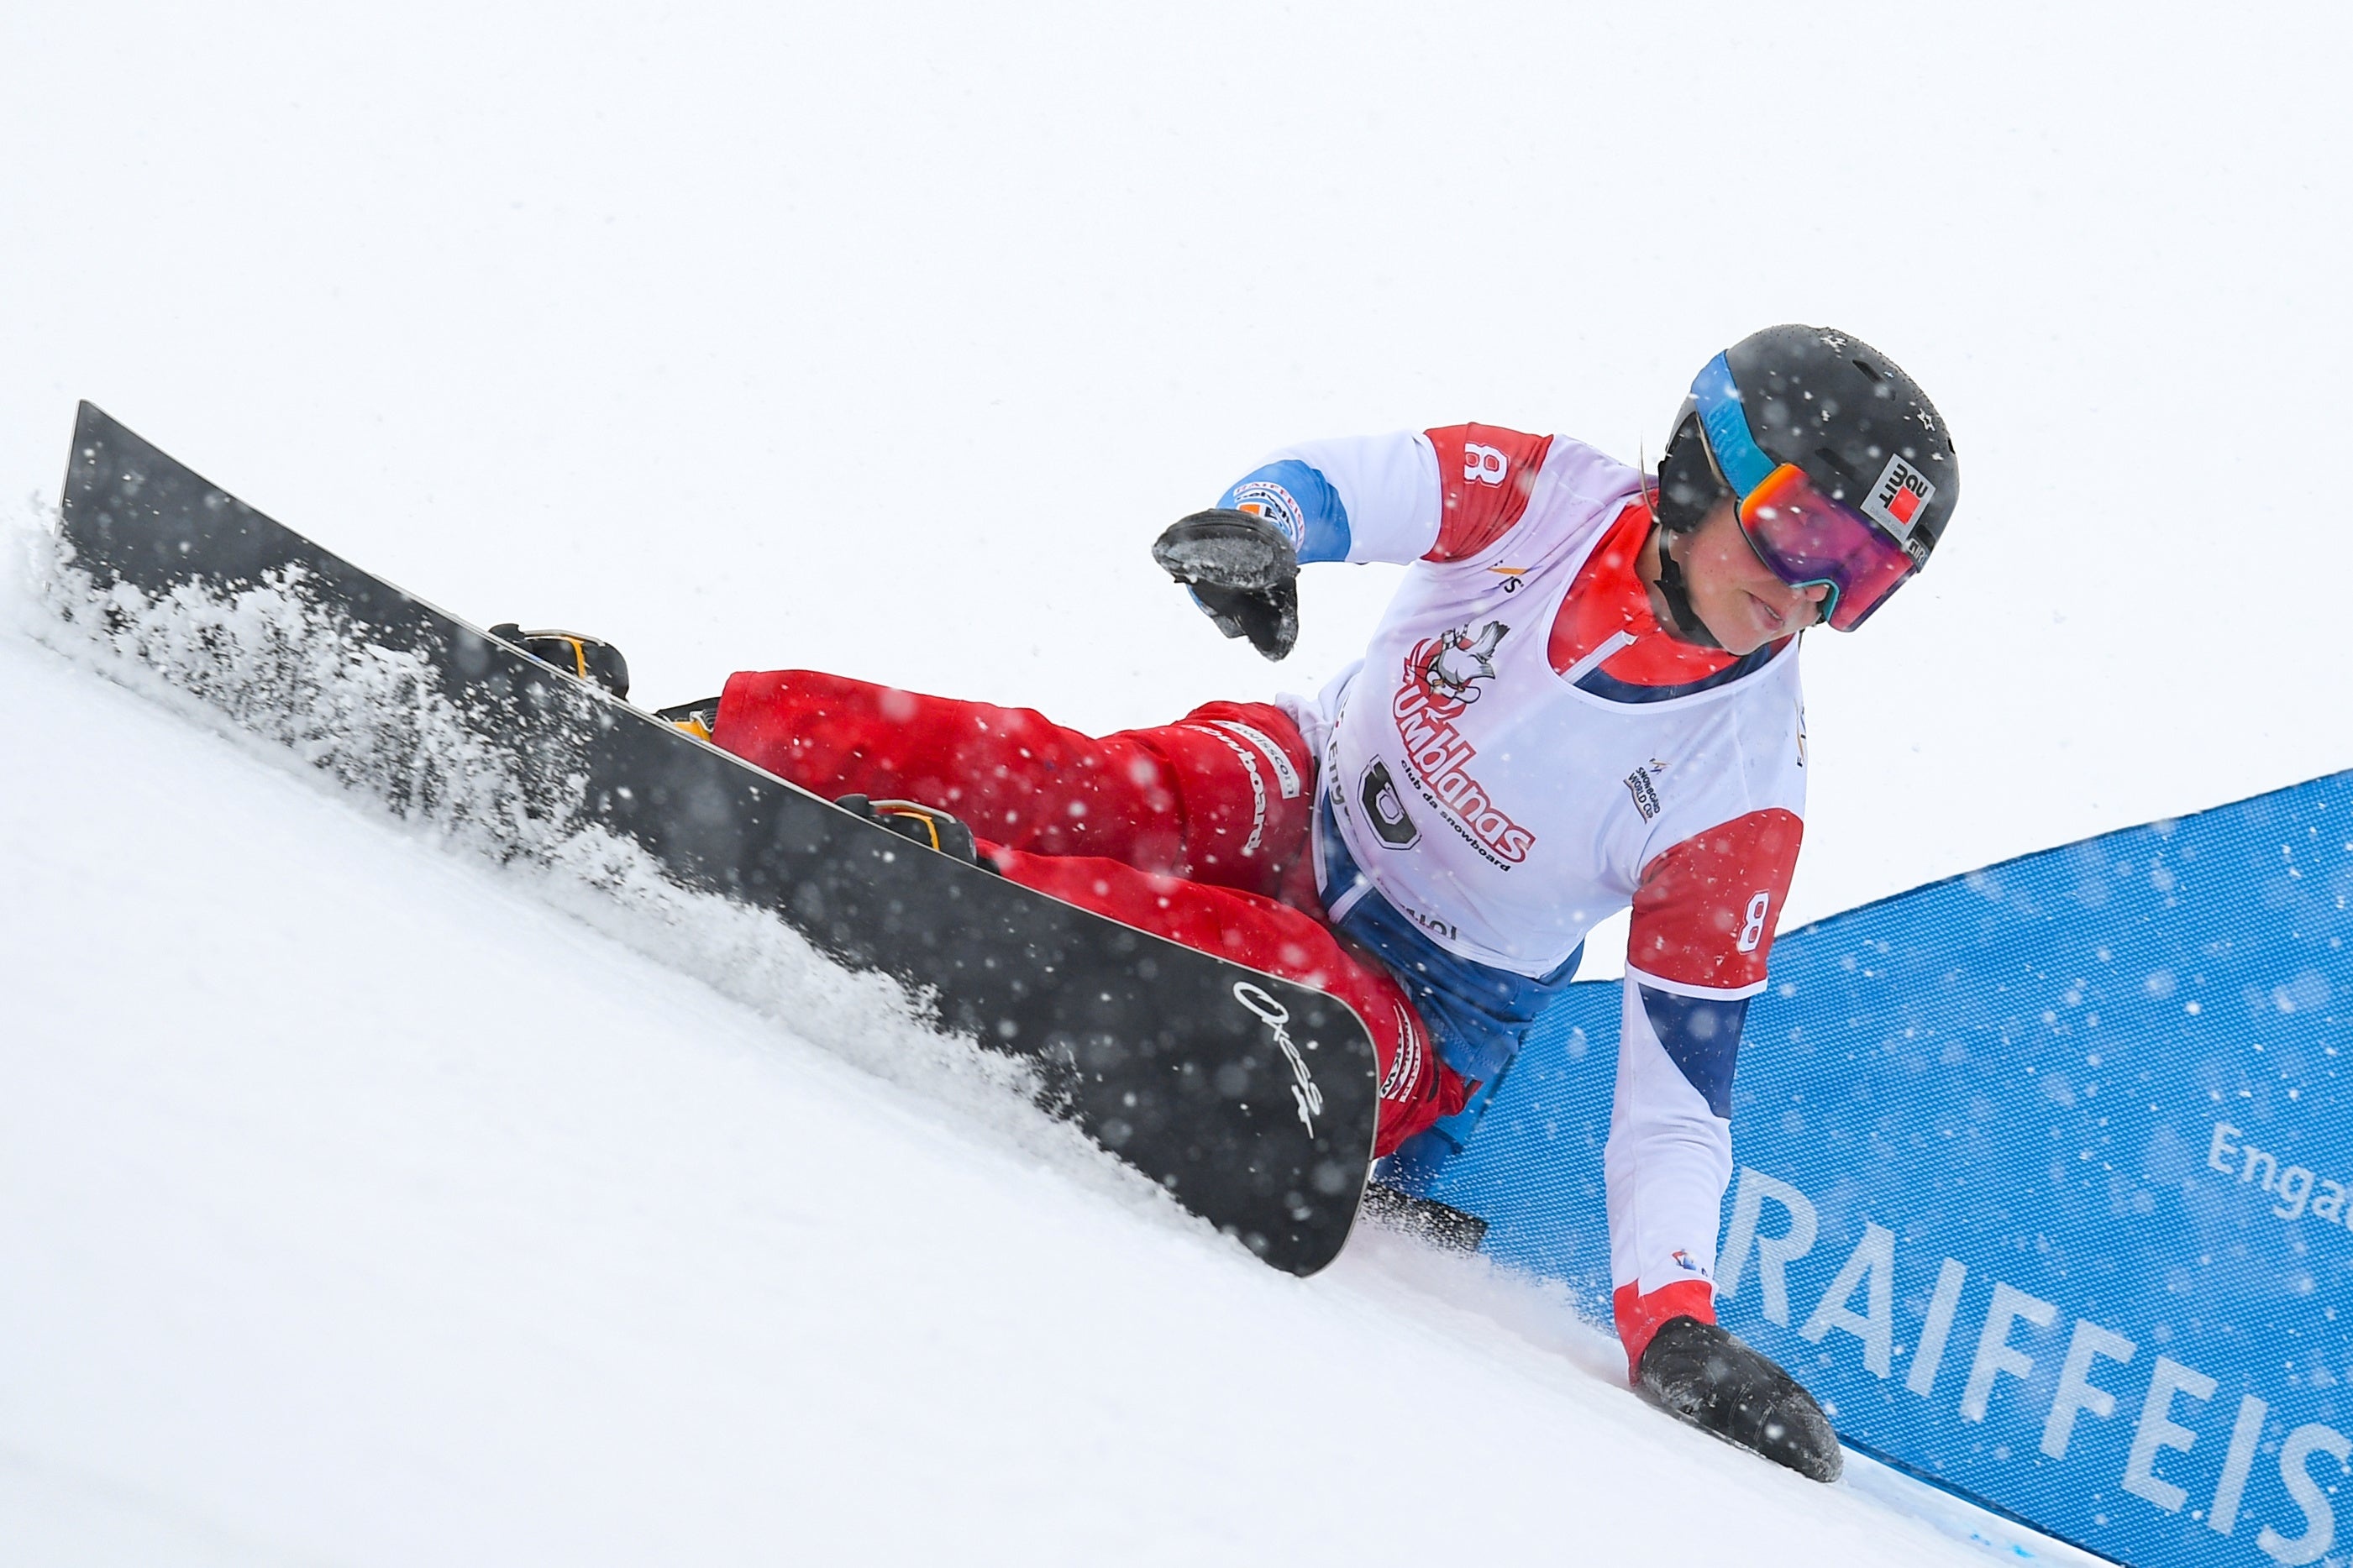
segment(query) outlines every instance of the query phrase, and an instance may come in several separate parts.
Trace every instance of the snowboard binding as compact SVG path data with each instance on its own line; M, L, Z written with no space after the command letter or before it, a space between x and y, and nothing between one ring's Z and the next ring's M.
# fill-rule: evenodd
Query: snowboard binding
M655 710L655 716L676 728L706 742L712 742L721 698L712 697Z
M630 685L627 661L616 646L594 637L559 629L523 630L517 623L510 622L488 627L490 635L543 662L626 700Z
M923 846L954 858L989 870L997 869L993 863L980 857L972 829L960 819L945 812L912 801L888 799L877 801L859 793L838 797L836 805Z

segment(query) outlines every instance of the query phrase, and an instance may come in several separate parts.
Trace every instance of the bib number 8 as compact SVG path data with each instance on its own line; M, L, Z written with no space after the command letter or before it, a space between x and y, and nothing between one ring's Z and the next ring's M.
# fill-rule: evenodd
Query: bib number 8
M1755 952L1761 942L1770 902L1770 892L1760 890L1753 895L1747 905L1745 922L1739 933L1736 943L1737 951L1744 953Z

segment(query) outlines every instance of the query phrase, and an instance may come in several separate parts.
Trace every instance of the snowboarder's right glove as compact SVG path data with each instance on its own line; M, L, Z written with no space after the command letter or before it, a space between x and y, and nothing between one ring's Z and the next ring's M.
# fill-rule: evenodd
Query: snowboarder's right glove
M1272 523L1256 513L1232 509L1214 509L1187 515L1164 531L1152 547L1154 559L1179 583L1187 585L1196 602L1227 637L1245 637L1267 658L1280 660L1292 652L1298 633L1297 554L1290 540Z

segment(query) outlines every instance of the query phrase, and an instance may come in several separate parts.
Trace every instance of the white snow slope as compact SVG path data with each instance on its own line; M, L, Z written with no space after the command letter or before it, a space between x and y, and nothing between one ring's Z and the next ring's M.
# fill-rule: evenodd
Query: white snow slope
M575 623L619 639L656 703L706 694L732 667L811 664L1113 727L1323 679L1350 656L1390 578L1326 567L1309 577L1303 650L1281 671L1216 638L1144 554L1149 536L1284 438L1476 418L1652 451L1695 365L1765 321L1831 321L1875 341L1933 389L1968 458L1960 524L1926 577L1859 637L1810 639L1813 789L1799 919L2022 850L2285 784L2352 763L2337 610L2353 536L2327 521L2348 441L2333 411L2348 343L2343 8L1984 5L1076 6L136 5L0 9L0 489L27 519L55 496L75 398L87 395L262 509L473 618ZM0 647L0 1563L1641 1561L1698 1551L1750 1563L1983 1561L1881 1475L1824 1491L1672 1426L1622 1392L1613 1342L1530 1287L1374 1235L1315 1281L1272 1276L953 1073L871 985L693 946L716 929L486 865L41 644L16 605Z
M75 739L26 758L5 826L12 1028L0 1065L0 1562L1093 1562L1525 1560L1567 1549L1629 1560L1701 1499L1714 1526L1759 1539L1755 1563L1942 1560L1964 1550L1852 1493L1814 1487L1672 1425L1625 1394L1616 1345L1542 1290L1376 1236L1314 1282L1276 1274L936 1059L877 989L816 964L734 1001L596 931L580 915L691 968L733 934L708 907L631 921L556 875L508 873L385 817L174 703L125 690L16 635L0 638L0 730ZM878 1045L913 1059L895 1085Z

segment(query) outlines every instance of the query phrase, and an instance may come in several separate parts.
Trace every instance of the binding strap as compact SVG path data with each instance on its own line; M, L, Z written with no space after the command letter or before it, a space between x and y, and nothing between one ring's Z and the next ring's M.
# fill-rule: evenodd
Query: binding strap
M1675 534L1662 529L1657 530L1660 561L1659 589L1674 624L1672 633L1686 642L1712 649L1724 647L1706 626L1693 606L1680 564L1672 556L1671 545Z

